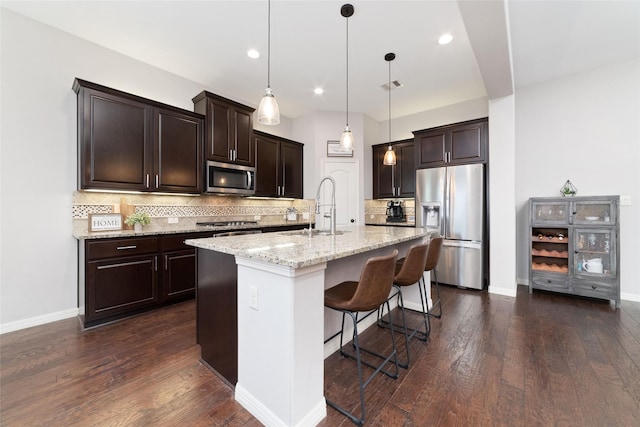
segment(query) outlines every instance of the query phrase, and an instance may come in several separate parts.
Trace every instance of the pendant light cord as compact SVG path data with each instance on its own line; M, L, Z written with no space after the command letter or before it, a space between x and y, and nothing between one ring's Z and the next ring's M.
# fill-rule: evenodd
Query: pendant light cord
M389 142L390 145L391 141L391 61L388 61L389 65L389 74L388 93L388 97L389 101L388 106L388 112L389 118L388 124Z
M271 13L270 0L268 2L268 59L267 57L268 63L268 82L267 87L270 88L270 56L271 58L270 51L270 29Z
M349 27L348 22L349 20L347 16L346 23L346 126L350 125L349 124L349 69Z

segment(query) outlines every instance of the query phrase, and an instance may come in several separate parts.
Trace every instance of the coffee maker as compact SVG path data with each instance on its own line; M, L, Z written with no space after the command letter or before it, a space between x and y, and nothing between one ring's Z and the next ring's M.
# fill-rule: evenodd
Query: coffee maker
M387 222L405 222L406 220L404 212L404 201L388 201L387 204L386 215L387 213Z

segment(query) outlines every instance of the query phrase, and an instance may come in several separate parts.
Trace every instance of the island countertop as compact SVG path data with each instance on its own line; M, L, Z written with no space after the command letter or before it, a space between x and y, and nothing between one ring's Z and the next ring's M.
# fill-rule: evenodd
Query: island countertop
M429 236L431 231L421 228L366 226L344 228L337 230L343 234L331 235L315 234L310 237L307 233L300 230L215 238L191 239L184 241L187 245L274 264L296 268L301 268L318 264L329 261L420 238Z

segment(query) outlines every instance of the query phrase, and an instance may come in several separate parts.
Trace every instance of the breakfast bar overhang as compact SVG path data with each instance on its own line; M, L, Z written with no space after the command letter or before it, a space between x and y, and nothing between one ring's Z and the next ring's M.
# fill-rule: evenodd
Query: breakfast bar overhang
M315 426L327 415L324 395L324 357L334 350L325 350L324 337L339 328L338 319L326 318L324 307L324 290L344 280L357 280L367 258L390 253L395 247L403 257L409 247L428 238L430 233L426 229L401 227L351 227L340 230L334 236L315 231L292 231L217 238L186 240L187 244L197 247L198 251L207 250L235 256L237 268L238 378L235 388L235 399L264 424L270 426ZM405 305L410 308L416 297L409 294Z

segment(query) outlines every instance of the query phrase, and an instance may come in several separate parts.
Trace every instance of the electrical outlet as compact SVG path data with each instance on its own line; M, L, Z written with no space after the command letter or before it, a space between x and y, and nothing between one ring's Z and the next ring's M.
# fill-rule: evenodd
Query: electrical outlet
M169 217L168 219L168 223L171 224L177 224L179 220L178 219L177 217Z
M305 220L309 220L310 218L309 212L303 212L302 215L302 219Z
M370 219L374 219L375 215L374 214L370 214Z
M261 220L261 216L259 215L254 215L254 221L259 221Z
M249 289L249 307L257 311L258 309L258 288L254 286L250 286Z
M621 195L620 198L620 206L631 206L632 204L631 200L631 196L627 195Z

